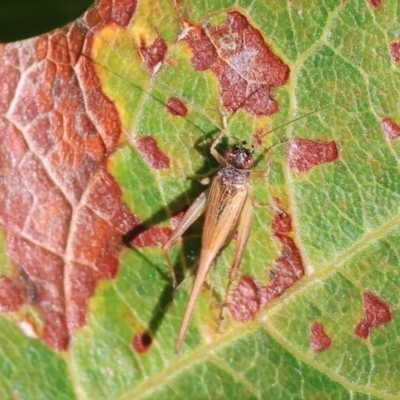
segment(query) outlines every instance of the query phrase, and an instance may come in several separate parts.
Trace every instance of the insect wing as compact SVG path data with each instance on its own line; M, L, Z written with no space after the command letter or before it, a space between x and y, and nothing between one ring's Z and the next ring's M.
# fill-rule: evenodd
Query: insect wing
M223 185L221 176L219 174L213 181L210 190L206 211L206 216L203 231L202 246L198 270L178 337L175 353L179 353L181 347L188 327L193 310L206 276L210 266L217 254L225 244L227 240L235 230L237 221L247 195L247 183L242 188L238 188L233 185Z
M222 177L218 176L214 178L209 194L205 220L203 231L202 244L202 249L200 259L200 265L208 262L212 262L216 255L226 243L228 239L236 227L236 223L241 211L248 192L247 183L242 186L238 186L233 184L222 184Z

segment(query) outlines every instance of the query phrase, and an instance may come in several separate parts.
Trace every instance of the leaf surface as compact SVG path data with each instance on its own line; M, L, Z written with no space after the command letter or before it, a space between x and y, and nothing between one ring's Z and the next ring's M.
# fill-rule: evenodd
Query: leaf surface
M300 2L179 2L102 1L71 26L27 41L1 47L1 84L0 205L1 236L0 307L3 312L0 345L8 363L1 364L1 398L87 398L92 399L195 398L370 399L395 399L400 392L398 328L399 244L398 209L400 193L398 158L400 133L397 82L400 54L396 1ZM270 163L269 177L250 179L258 201L271 207L254 209L254 222L237 284L228 296L227 319L222 333L218 333L219 309L212 305L226 299L225 289L236 241L232 240L211 270L199 299L180 355L174 355L175 343L190 292L200 250L202 220L195 223L171 252L179 280L185 279L174 295L161 247L193 200L205 189L196 181L219 169L208 148L223 126L223 109L228 119L228 137L218 149L242 139L255 142L256 171L264 171ZM271 129L312 111L316 112L262 137ZM35 356L42 367L36 370L24 367ZM265 149L282 139L289 139L266 154ZM26 338L17 326L34 337ZM20 386L24 375L30 384Z

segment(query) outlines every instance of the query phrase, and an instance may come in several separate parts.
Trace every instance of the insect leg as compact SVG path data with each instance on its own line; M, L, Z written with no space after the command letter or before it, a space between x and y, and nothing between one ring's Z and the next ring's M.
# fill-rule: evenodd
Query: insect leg
M172 263L168 254L171 248L195 220L199 218L201 214L205 211L207 201L208 193L208 189L199 195L187 211L179 224L170 237L165 243L162 248L163 255L166 260L169 270L173 284L173 287L176 288L177 283L174 269Z
M238 226L234 259L229 275L229 278L226 290L226 298L228 298L233 282L236 280L240 267L243 256L244 251L246 247L250 233L253 219L253 202L255 198L254 194L251 187L248 187L248 194L244 203L238 222ZM221 331L221 326L224 320L224 316L225 308L227 301L225 300L222 304L221 314L220 321L220 326L219 331Z
M244 203L241 213L239 217L237 234L235 254L233 264L230 271L229 276L229 280L227 290L227 294L229 290L232 283L237 277L240 267L241 262L246 245L250 234L253 218L253 204L255 197L252 188L248 186L248 194Z
M250 234L251 226L253 222L253 202L255 198L252 188L248 187L248 193L239 217L237 234L236 239L236 244L235 255L231 269L229 273L229 278L225 293L226 293L225 301L222 302L221 307L220 324L218 329L221 333L223 323L225 319L225 308L233 282L235 282L238 275L243 256L244 250L246 247Z
M179 353L185 337L189 324L194 308L195 304L197 300L208 271L211 260L202 261L202 257L201 257L198 270L192 290L190 296L185 313L181 326L177 341L175 349L175 353L178 354ZM207 253L204 258L208 259L211 257Z
M211 153L216 160L217 160L220 165L224 166L226 165L226 161L225 157L220 154L216 149L216 146L221 142L222 138L226 135L227 125L227 121L225 112L221 109L220 108L220 113L222 118L223 128L212 144L210 150Z
M210 302L213 297L214 287L215 274L218 262L218 258L219 254L217 254L210 267L211 271L211 274L209 273L211 276L209 280L209 282L206 278L205 281L208 285L209 286L210 298ZM211 308L215 306L215 303L211 303L210 306Z
M220 143L222 139L225 135L225 131L221 131L214 141L211 146L210 151L213 156L218 162L220 165L224 166L226 165L226 161L224 156L223 156L216 150L216 146Z

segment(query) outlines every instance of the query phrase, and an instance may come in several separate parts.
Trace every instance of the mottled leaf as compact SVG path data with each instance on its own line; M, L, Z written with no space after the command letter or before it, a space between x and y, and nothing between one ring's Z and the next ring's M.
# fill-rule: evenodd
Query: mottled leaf
M215 2L103 0L72 25L40 37L0 47L0 138L0 309L2 313L0 343L4 360L0 368L0 398L47 399L225 398L320 399L395 399L400 393L398 322L400 264L396 243L400 242L398 222L400 130L397 82L400 57L400 27L396 1L264 2ZM161 249L185 211L204 188L199 181L219 168L208 149L227 118L228 134L218 150L242 139L255 144L256 171L269 171L268 176L256 173L251 180L258 202L269 207L255 207L253 226L238 279L229 295L225 291L235 246L235 237L219 257L200 296L180 355L173 352L197 266L203 221L196 222L170 252L181 284L175 294ZM220 301L227 303L226 320L219 333ZM312 114L267 134L270 130L310 112Z

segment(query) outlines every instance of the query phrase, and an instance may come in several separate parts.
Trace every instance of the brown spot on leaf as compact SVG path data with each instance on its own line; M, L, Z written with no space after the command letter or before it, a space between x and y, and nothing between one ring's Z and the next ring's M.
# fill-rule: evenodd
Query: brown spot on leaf
M87 303L100 279L115 277L119 264L117 253L121 246L121 236L136 224L136 220L121 203L121 190L106 169L107 157L117 146L122 129L117 110L112 102L104 95L90 56L94 33L79 22L41 37L3 46L0 61L1 82L0 121L0 223L7 233L7 251L10 258L25 274L35 292L31 299L39 308L43 317L43 339L54 348L62 350L67 348L72 332L86 322ZM84 22L95 31L110 22L127 25L136 6L136 1L116 0L103 0L85 14Z
M134 336L132 343L133 348L136 352L140 354L144 353L148 351L152 343L152 337L146 332L142 332L144 333L139 333Z
M166 107L167 111L171 114L175 116L181 116L183 117L187 115L188 110L184 103L180 100L179 99L174 97L170 97L167 102Z
M361 338L366 339L369 335L371 328L390 322L392 319L391 311L388 305L381 299L377 296L370 293L363 293L363 299L364 317L356 327L355 330L355 334Z
M236 11L228 12L226 21L217 26L208 25L192 27L185 39L192 50L193 54L191 62L194 68L200 71L210 69L217 77L220 84L222 103L230 112L234 112L241 108L254 115L270 115L278 111L278 105L272 96L273 89L286 83L289 73L289 67L272 52L259 31L251 26L245 16Z
M400 42L392 42L390 45L390 49L391 57L394 62L396 62L400 61Z
M281 295L304 275L304 267L301 255L293 239L288 236L282 235L276 235L282 244L282 248L280 257L276 261L271 273L270 281L269 285L261 287L262 304L265 304L271 300Z
M218 63L218 56L217 52L212 43L208 38L205 31L201 27L196 27L190 30L189 36L185 40L187 41L193 52L193 55L191 61L192 66L199 71L203 71L211 68L214 64Z
M233 293L229 297L228 303L228 307L232 316L235 320L243 323L244 322L254 319L254 318L260 307L260 301L259 288L254 279L249 276L242 276L238 284Z
M339 154L335 141L325 142L302 139L290 139L287 149L287 155L289 162L290 168L299 172L307 172L314 167L318 165L336 160Z
M330 347L332 343L332 339L325 333L323 326L321 323L316 322L312 324L310 332L311 344L312 351L319 352L326 350Z
M63 278L64 268L63 259L59 256L41 246L38 246L31 238L25 239L17 234L12 234L8 233L7 241L8 253L12 260L25 271L25 272L35 284L37 293L36 303L43 312L44 322L43 339L50 345L61 350L67 348L69 341L69 334L67 324Z
M304 267L300 252L291 236L292 232L292 220L290 215L282 209L280 199L273 198L278 208L272 223L272 229L276 238L280 241L282 245L281 254L277 260L271 272L269 285L262 287L261 291L263 304L281 295L305 274Z
M152 227L145 230L137 235L132 242L133 245L137 247L146 247L163 245L168 239L172 233L172 229L168 228Z
M385 135L388 140L393 140L400 136L400 126L396 124L393 120L389 118L384 118L381 125Z
M229 295L228 306L231 313L235 320L242 322L253 319L260 307L265 305L273 299L280 296L305 274L304 267L300 252L291 236L292 234L292 224L291 216L281 208L281 201L277 198L273 198L278 208L272 223L272 229L276 238L281 242L282 246L281 254L276 261L270 275L270 281L268 285L262 286L256 283L252 277L246 276L242 276L238 284L233 293Z
M141 41L141 45L139 48L139 52L144 62L151 73L155 72L157 67L162 63L165 57L167 50L167 46L164 40L159 36L150 46L146 46L145 40L142 37Z
M373 8L375 8L379 6L381 4L382 0L370 0L370 3Z
M291 216L284 211L279 208L278 208L278 210L275 214L272 224L272 229L275 235L281 235L290 234L292 230L292 221ZM275 201L278 202L277 207L279 207L280 203L280 202Z
M136 143L138 149L147 163L154 169L168 169L170 165L169 164L169 159L160 149L157 144L156 140L152 136L148 136L137 140Z
M26 297L25 293L21 284L16 281L4 276L0 276L0 312L15 312L19 310L22 305L26 302Z

